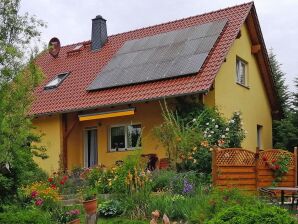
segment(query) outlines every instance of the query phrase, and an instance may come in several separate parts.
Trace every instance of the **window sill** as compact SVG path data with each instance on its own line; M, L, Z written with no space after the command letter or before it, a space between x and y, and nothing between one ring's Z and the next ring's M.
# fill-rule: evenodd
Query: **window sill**
M242 84L238 82L236 82L236 84L249 90L250 88L250 87Z
M112 150L114 151L109 150L106 152L111 153L123 152L134 151L139 149L141 148L129 148L125 149L118 149L118 151L114 150L116 151Z

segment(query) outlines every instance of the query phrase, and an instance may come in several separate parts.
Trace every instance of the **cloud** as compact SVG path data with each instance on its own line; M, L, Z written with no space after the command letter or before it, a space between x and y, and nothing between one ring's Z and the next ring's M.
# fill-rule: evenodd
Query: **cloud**
M23 0L21 4L21 11L36 15L40 19L44 20L48 24L48 28L42 32L42 41L47 43L53 35L58 37L63 45L74 43L90 39L91 33L91 19L100 14L107 19L109 35L170 21L204 13L243 3L243 0L216 0L212 1L208 0L132 0L88 0L84 1L78 0L29 0L31 1ZM298 59L297 55L298 49L297 41L298 31L298 15L297 11L298 5L298 1L290 0L275 1L269 0L255 0L256 7L267 49L273 48L279 62L283 65L282 68L287 74L286 80L288 85L294 90L293 82L294 76L298 76L296 67L298 63Z

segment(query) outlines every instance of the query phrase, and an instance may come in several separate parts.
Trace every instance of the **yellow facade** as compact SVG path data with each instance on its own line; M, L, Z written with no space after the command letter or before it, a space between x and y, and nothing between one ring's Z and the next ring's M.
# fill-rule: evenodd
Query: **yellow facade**
M98 162L108 167L114 165L116 160L122 160L134 151L113 152L109 152L109 128L112 126L126 124L141 124L142 130L142 154L155 153L160 158L166 157L165 150L163 150L161 143L155 138L154 138L152 129L157 125L161 124L162 120L160 107L159 103L155 101L156 102L151 102L133 105L132 106L136 107L135 115L103 119L79 122L70 135L68 139L68 166L70 169L76 166L84 166L84 130L91 128L97 128L98 150ZM69 122L74 121L74 114L69 118ZM123 107L117 107L110 110L114 110L123 109Z
M241 37L235 40L226 58L226 60L222 65L219 72L216 77L214 84L214 89L207 94L204 99L205 104L212 106L216 106L224 116L228 118L231 117L232 113L236 111L241 111L244 125L244 128L247 132L246 138L241 146L254 151L257 146L257 125L261 125L262 129L261 140L263 149L272 148L272 123L271 110L268 98L266 94L260 71L255 56L251 52L251 41L246 27L244 24L241 30ZM248 74L248 87L243 86L236 83L236 58L239 57L247 62Z
M51 173L58 170L59 166L60 156L59 158L60 154L62 148L61 117L60 115L54 115L50 116L46 116L37 118L33 120L33 124L36 128L36 130L38 134L42 134L41 143L38 143L47 148L47 152L46 152L49 157L45 160L43 160L39 158L35 158L36 162L40 165L41 168L50 173Z
M270 105L267 97L255 56L251 52L251 43L247 29L244 24L241 30L241 38L235 40L215 80L213 88L208 94L204 95L203 102L209 106L216 106L222 113L227 118L231 117L232 113L236 111L241 111L244 124L244 129L248 132L246 138L243 143L242 147L253 150L257 148L257 125L262 125L262 148L266 149L272 147L272 122ZM84 166L84 131L89 128L97 128L98 152L98 162L109 167L115 164L115 161L122 160L135 151L109 152L109 127L124 124L141 124L142 128L142 154L155 153L160 158L166 157L166 153L161 144L153 135L152 130L154 127L161 124L162 120L161 110L159 102L153 100L153 102L133 104L131 106L136 108L134 115L116 117L94 120L78 121L78 113L68 113L66 117L67 123L67 128L71 128L74 123L77 122L67 138L67 164L69 169L78 166ZM47 153L50 157L45 161L36 160L45 171L51 172L58 169L62 147L62 115L55 115L41 117L34 120L34 124L38 129L38 131L45 134L42 144L48 148ZM236 84L236 57L240 57L246 61L248 66L248 87L246 87ZM98 113L108 111L115 111L129 108L128 105L91 111L87 113Z

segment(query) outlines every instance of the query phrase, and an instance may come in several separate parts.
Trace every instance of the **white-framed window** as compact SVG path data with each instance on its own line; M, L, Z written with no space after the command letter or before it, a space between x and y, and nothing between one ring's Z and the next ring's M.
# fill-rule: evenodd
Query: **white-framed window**
M141 124L133 124L131 125L119 125L111 126L109 129L109 150L107 151L113 152L118 151L133 150L139 148L141 145L141 133L142 129L141 128Z
M236 59L236 82L241 85L246 86L248 86L248 65L245 61L238 57Z
M58 87L64 80L69 74L69 72L64 72L66 73L61 73L57 75L50 81L46 84L44 88L45 90L49 89L53 89Z

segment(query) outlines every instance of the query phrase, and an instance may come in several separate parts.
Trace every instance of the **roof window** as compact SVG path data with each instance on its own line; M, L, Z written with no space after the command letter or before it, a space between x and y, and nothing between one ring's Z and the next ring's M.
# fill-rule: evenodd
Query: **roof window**
M44 89L46 90L47 89L53 89L58 87L64 80L69 74L69 72L65 72L67 73L61 73L55 76L54 79L53 79L45 85Z

